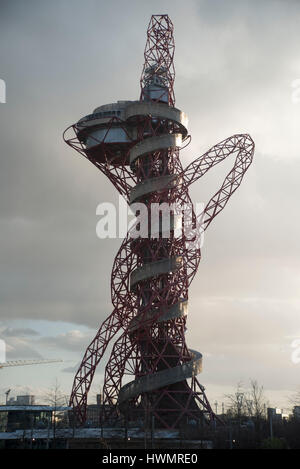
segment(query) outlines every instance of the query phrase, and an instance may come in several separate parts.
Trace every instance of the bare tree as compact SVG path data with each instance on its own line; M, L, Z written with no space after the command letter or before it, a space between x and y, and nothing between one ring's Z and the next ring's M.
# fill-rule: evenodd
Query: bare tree
M61 389L61 386L57 379L53 385L45 395L44 399L49 405L53 407L51 423L53 430L53 439L55 443L56 430L57 426L68 424L67 418L65 412L58 411L60 407L68 405L68 396L63 393Z
M236 418L240 423L242 416L244 416L247 412L247 395L242 382L239 382L236 389L234 393L225 395L225 396L229 401L229 406L228 413L230 417Z
M236 389L234 393L225 395L225 396L229 401L229 405L228 414L234 418L238 419L240 421L242 417L253 417L257 419L257 420L263 418L265 415L265 411L267 404L264 394L263 386L259 385L256 380L250 380L250 387L246 390L242 382L239 382Z
M265 412L267 405L268 404L264 395L264 389L262 385L260 386L256 380L250 380L250 387L249 394L248 394L252 404L252 414L257 420L265 417Z
M44 398L46 402L56 409L57 408L63 406L67 406L68 404L68 396L62 392L61 386L57 379L56 378L55 382L49 390L45 395Z

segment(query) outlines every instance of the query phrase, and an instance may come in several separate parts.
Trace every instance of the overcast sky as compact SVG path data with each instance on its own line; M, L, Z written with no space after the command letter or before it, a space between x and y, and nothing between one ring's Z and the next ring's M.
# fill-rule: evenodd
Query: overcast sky
M273 405L287 407L287 399L300 385L300 365L291 361L292 341L300 338L299 310L300 244L299 198L300 150L299 134L300 102L292 98L296 80L300 78L300 2L296 0L233 1L227 0L147 1L61 0L0 0L0 79L5 80L7 89L6 104L0 103L0 240L0 337L7 342L7 359L64 358L63 363L0 370L0 402L4 400L4 391L11 387L13 395L28 392L40 394L57 379L66 393L70 393L75 367L100 324L112 310L110 299L110 277L112 262L122 240L99 240L96 236L96 207L101 201L117 202L116 190L97 169L63 142L62 133L65 128L100 105L123 99L138 99L147 25L152 14L168 13L175 27L176 106L188 114L192 144L181 153L184 165L233 133L250 133L256 145L255 159L238 191L207 231L199 270L190 290L187 342L190 347L204 353L204 370L200 378L211 401L224 401L224 394L233 389L238 381L258 380ZM194 202L205 202L219 186L233 162L229 161L195 184L191 192ZM102 383L103 365L96 375L92 396Z

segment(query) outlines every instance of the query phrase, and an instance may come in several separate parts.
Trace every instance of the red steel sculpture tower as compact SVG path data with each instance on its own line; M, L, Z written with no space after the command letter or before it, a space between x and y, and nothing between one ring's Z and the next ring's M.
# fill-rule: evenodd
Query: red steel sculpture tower
M220 188L207 203L201 215L203 232L222 210L238 187L253 158L254 143L248 134L236 134L220 142L183 169L179 156L180 148L188 143L187 118L184 112L175 107L174 82L175 74L173 62L174 54L173 24L167 15L153 15L150 20L144 56L145 60L140 81L141 92L139 101L120 101L98 107L93 113L81 119L65 131L64 140L89 160L109 178L134 211L138 210L136 203L143 203L147 208L148 232L134 237L128 232L115 258L111 278L111 292L113 311L102 324L95 337L87 349L74 379L70 401L78 422L83 425L86 417L87 396L97 367L109 343L115 339L105 371L103 402L105 409L117 409L117 413L131 419L142 418L147 423L150 416L155 419L155 427L174 428L191 420L211 422L216 419L197 376L202 369L202 354L186 347L185 334L188 306L188 288L197 270L201 256L199 244L190 244L185 229L180 236L175 236L175 215L169 211L170 232L165 237L161 221L154 237L150 214L152 207L170 207L174 204L192 207L188 188L211 168L231 155L235 157L234 165ZM194 228L197 220L193 207L185 216L183 223ZM140 228L137 216L136 232Z

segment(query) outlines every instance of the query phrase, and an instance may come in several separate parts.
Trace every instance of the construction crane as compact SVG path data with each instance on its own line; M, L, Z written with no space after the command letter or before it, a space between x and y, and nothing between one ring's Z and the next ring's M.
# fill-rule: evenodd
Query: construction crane
M41 364L58 362L62 362L64 360L60 359L48 359L44 360L25 360L9 361L1 363L0 364L0 369L2 368L16 366L30 365Z

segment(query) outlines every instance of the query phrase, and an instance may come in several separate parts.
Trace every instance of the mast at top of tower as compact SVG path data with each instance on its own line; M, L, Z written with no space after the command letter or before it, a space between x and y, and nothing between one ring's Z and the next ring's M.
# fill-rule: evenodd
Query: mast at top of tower
M141 91L140 100L165 102L171 106L175 106L174 84L175 76L175 72L173 60L174 56L175 44L173 34L173 25L168 15L152 15L147 32L147 40L144 53L145 60L140 81Z

